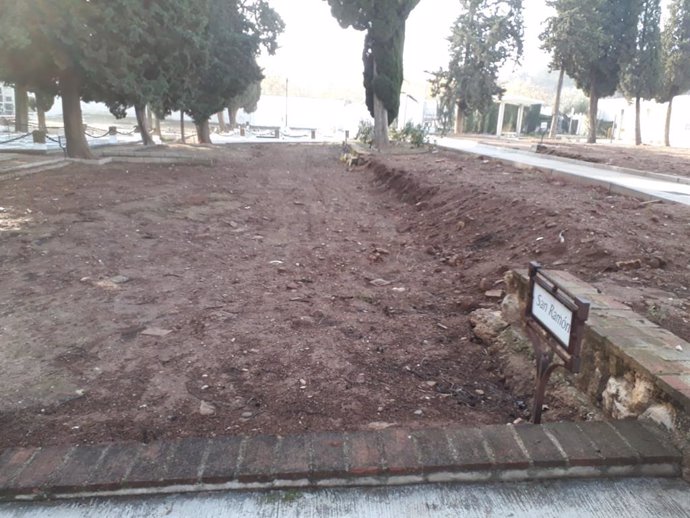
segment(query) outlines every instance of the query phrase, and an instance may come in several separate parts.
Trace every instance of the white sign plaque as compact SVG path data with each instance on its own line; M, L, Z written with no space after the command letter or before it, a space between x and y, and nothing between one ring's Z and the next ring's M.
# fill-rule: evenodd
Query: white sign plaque
M532 301L532 315L548 330L560 341L563 346L567 348L569 345L573 315L573 312L562 303L539 284L535 282Z

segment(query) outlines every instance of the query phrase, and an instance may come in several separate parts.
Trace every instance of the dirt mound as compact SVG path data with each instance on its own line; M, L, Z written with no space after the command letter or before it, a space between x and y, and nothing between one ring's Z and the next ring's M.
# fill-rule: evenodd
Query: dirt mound
M588 162L593 163L602 163L606 161L602 159L585 154L563 150L563 149L541 145L537 147L537 153L555 156Z
M566 270L608 291L613 291L626 302L638 308L645 306L638 298L639 290L644 287L663 292L676 299L675 306L688 308L690 258L682 236L687 236L690 223L687 207L669 203L646 203L631 197L613 194L600 187L587 186L549 177L537 171L519 169L487 158L451 153L440 153L406 157L376 157L368 166L376 184L383 189L392 189L396 197L410 204L408 224L403 230L423 239L428 253L442 264L455 267L454 274L465 281L465 294L479 295L499 282L508 268L526 268L530 261L537 260L547 267ZM672 313L656 310L644 315L690 340L690 325L679 318L671 319Z

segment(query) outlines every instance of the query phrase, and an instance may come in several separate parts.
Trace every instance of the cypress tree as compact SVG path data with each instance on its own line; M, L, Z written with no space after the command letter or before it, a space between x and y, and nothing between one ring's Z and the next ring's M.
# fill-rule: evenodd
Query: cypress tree
M690 89L690 0L673 0L670 7L670 16L662 34L662 83L657 99L661 102L668 102L667 114L665 128L665 145L670 147L670 131L673 103L674 97Z
M618 87L622 70L631 60L634 52L637 30L637 22L640 10L639 0L553 0L550 5L556 9L556 15L547 21L547 31L553 34L556 58L564 58L562 63L565 71L590 98L589 109L589 128L588 143L596 143L598 102L600 97L612 96ZM548 42L552 35L547 33L545 37Z
M410 13L418 4L420 0L379 0L375 2L368 0L327 0L331 7L331 11L342 27L352 27L357 30L366 31L363 54L365 95L367 107L375 122L374 143L379 149L388 145L388 126L398 115L403 77L403 57L406 21Z
M638 27L633 58L623 71L621 82L621 88L626 96L635 100L636 121L635 126L635 144L639 146L642 142L641 132L640 105L641 99L652 99L659 90L661 67L661 32L660 25L661 9L660 0L641 0L641 7L637 27Z

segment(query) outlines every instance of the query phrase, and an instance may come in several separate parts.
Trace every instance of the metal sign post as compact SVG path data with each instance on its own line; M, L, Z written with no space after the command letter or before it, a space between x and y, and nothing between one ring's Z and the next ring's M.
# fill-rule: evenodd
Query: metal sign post
M546 386L551 373L558 367L563 367L574 373L578 373L580 369L580 361L581 345L585 329L584 325L589 315L590 303L570 293L545 273L539 263L531 261L529 269L529 292L525 316L527 333L534 346L537 365L537 372L532 421L536 424L540 424ZM561 359L562 363L554 363L554 355Z

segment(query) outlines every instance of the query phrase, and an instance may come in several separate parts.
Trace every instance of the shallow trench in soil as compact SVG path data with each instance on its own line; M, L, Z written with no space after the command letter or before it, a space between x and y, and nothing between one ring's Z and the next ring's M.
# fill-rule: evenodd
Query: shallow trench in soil
M567 214L537 204L540 229L549 239L536 246L526 213L535 207L532 198L550 189L563 193L563 185L544 184L537 174L510 171L498 163L447 153L394 157L349 170L339 161L340 147L293 145L243 145L218 149L214 167L142 165L75 166L44 175L0 183L6 210L2 228L0 317L3 353L0 363L0 446L138 440L176 437L367 429L391 426L425 427L456 423L471 425L512 422L529 416L532 365L518 373L472 335L468 314L477 307L498 308L498 302L483 293L497 287L508 268L525 265L535 255L554 264L562 255L551 235L561 230ZM591 409L557 389L550 394L544 420L583 419ZM601 244L587 241L587 229L573 226L566 235L582 242L582 263L572 268L589 274L613 256L594 259ZM588 210L598 204L627 203L594 189L579 188L571 194Z

